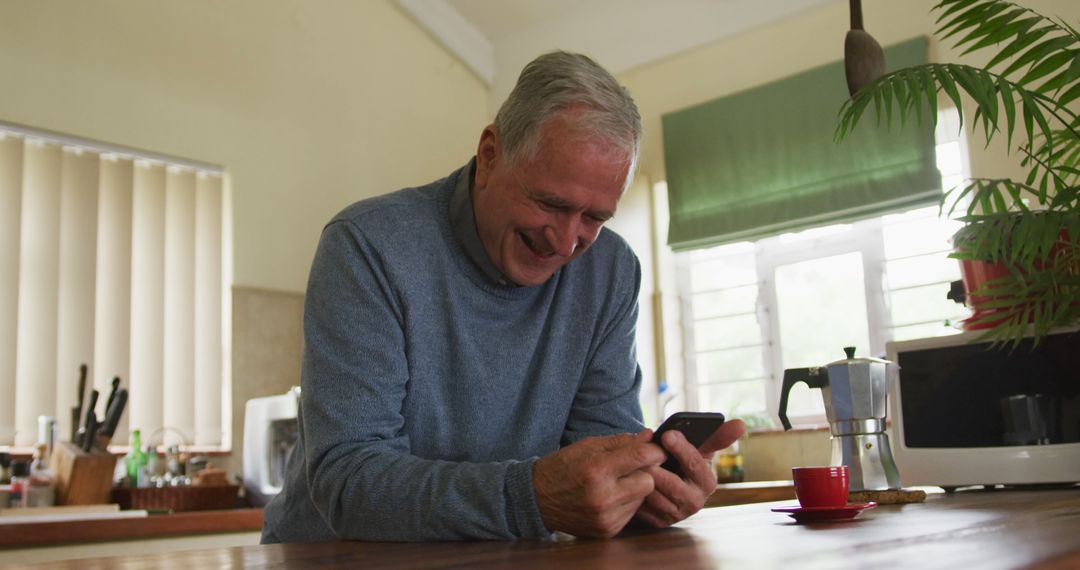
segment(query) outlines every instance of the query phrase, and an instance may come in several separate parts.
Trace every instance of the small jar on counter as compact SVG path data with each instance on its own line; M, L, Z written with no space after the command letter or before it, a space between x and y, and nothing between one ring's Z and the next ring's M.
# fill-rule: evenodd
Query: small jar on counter
M28 462L23 460L16 460L11 463L9 499L9 508L25 508L27 505L27 491L29 484L29 475L30 471Z
M740 441L736 440L729 447L719 451L714 458L714 465L717 476L718 484L743 482L745 477L743 463L743 455L740 449Z
M47 464L48 450L47 444L41 443L36 448L33 461L30 466L28 485L25 490L25 506L30 507L46 507L55 505L56 478L53 471L49 469Z
M9 452L0 452L0 485L7 485L10 481L10 469L11 457Z

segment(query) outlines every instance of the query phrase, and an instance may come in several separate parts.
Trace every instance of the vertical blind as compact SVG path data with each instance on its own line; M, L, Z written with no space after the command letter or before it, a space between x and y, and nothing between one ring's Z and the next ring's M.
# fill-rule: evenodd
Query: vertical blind
M88 385L102 394L96 411L100 418L114 377L130 392L129 403L113 440L125 443L129 429L137 428L148 434L166 427L176 443L213 446L222 445L222 195L221 169L113 153L106 147L38 136L0 126L0 445L30 446L37 442L38 415L55 416L62 440L70 433L80 365L89 366Z
M876 125L873 117L865 117L857 129L839 144L832 139L841 106L848 97L842 60L774 82L662 116L670 214L668 243L678 251L764 237L830 223L838 223L935 202L940 198L940 177L935 165L933 129L929 122L908 121L904 129ZM927 62L928 38L920 37L885 49L886 60L889 71Z

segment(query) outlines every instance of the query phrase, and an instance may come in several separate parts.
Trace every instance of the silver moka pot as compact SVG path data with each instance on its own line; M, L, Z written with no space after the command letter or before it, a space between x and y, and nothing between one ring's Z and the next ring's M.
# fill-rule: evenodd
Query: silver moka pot
M852 492L901 488L900 477L892 455L886 428L886 402L888 390L888 367L894 363L874 358L855 358L855 347L845 347L847 358L819 367L786 369L784 375L778 414L786 431L792 428L787 413L789 392L796 383L805 382L809 387L821 389L831 434L832 450L832 465L848 465L850 474L850 488Z

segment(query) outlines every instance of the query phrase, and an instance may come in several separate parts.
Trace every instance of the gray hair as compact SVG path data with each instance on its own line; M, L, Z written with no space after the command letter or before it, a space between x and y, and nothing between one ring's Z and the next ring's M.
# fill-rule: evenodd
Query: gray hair
M504 152L511 163L536 157L544 124L560 112L570 109L580 109L580 115L576 116L574 127L584 135L597 137L624 150L629 161L628 184L636 164L642 129L640 114L628 91L618 83L612 75L587 56L561 51L556 51L539 56L523 69L513 90L500 108L494 122Z

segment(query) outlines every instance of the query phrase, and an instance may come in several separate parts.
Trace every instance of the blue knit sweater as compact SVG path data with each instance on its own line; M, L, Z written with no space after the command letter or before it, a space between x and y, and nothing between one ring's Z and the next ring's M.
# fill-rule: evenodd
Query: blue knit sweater
M465 253L450 224L449 205L457 177L470 175L466 168L432 184L358 202L342 211L324 229L311 271L306 298L299 440L288 465L284 491L266 508L264 541L312 541L342 539L412 541L545 537L551 534L544 526L532 490L532 468L537 458L587 436L639 431L642 427L638 394L642 377L633 350L641 267L626 242L606 228L586 253L558 271L544 284L533 287L499 286L486 277Z

